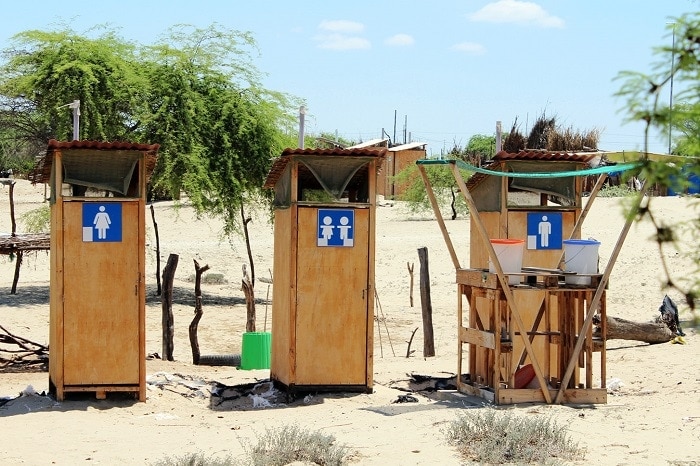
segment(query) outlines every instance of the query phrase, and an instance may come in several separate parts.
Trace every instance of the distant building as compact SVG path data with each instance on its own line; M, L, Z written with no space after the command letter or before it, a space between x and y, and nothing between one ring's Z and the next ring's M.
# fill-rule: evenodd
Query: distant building
M370 147L388 147L388 151L381 170L377 179L377 194L387 198L396 199L402 195L410 182L397 183L394 178L409 166L414 165L417 160L426 158L426 147L427 143L421 142L413 142L399 145L391 146L389 139L375 139L347 148L352 149ZM415 175L418 176L417 170Z

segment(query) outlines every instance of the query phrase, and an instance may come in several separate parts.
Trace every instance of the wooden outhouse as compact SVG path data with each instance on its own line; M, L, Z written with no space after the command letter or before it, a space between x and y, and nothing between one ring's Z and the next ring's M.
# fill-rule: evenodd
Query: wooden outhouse
M274 163L264 186L274 189L274 267L270 379L289 391L328 390L372 392L373 382L374 259L375 255L376 176L386 153L386 148L361 148L357 149L286 149Z
M35 181L50 183L51 225L50 328L49 385L58 400L63 400L67 392L94 392L98 399L106 398L107 392L133 392L141 401L145 401L145 213L146 183L155 165L159 145L83 141L61 142L52 139L34 177Z
M458 296L458 368L457 386L460 391L482 397L497 404L528 402L566 403L605 403L607 399L605 364L606 354L606 287L610 272L629 227L629 221L622 233L604 272L597 271L597 250L593 261L596 271L581 273L568 270L564 262L566 243L589 242L580 239L581 225L606 176L605 167L590 168L596 166L601 153L564 153L537 151L524 151L514 154L499 152L488 167L472 167L460 161L419 161L418 165L455 267ZM470 265L465 269L460 263L438 208L424 166L429 164L448 164L470 209ZM506 241L523 242L522 267L506 274L493 244ZM600 174L584 208L580 174ZM477 171L466 183L462 177L463 170ZM600 333L593 332L593 319L600 321ZM610 169L622 170L631 168L618 166Z

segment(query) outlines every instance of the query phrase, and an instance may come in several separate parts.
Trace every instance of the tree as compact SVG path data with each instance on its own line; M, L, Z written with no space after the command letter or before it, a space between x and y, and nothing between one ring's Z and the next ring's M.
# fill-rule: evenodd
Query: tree
M470 154L478 154L482 160L486 160L490 159L495 155L496 139L493 135L476 134L471 136L464 151Z
M149 140L161 141L160 164L154 177L156 186L176 198L183 191L198 213L218 216L224 220L224 234L240 233L242 225L240 215L242 203L266 199L262 187L272 159L290 144L296 145L293 114L297 100L284 94L263 89L258 82L259 74L252 63L251 54L257 47L250 34L223 29L215 25L206 29L198 29L185 25L179 25L170 29L170 35L162 42L148 49L144 56L150 57L148 70L151 86L148 98L148 114L144 116L144 132Z
M257 45L249 33L226 29L215 24L202 30L184 24L173 26L163 40L151 46L141 46L124 40L113 30L101 25L88 31L94 38L85 37L66 27L53 32L27 31L14 36L11 48L4 52L8 58L0 67L0 135L25 141L32 158L43 150L49 138L72 139L72 113L64 106L76 99L81 101L80 138L107 141L123 140L160 143L159 161L151 181L158 191L176 199L183 191L198 213L217 216L224 219L224 235L242 231L239 215L242 204L265 196L261 188L272 160L283 148L295 143L294 113L298 99L265 89L259 83L260 74L252 62Z
M55 32L28 31L17 34L12 40L13 46L4 52L8 59L0 71L0 92L5 119L1 121L3 128L11 128L16 131L15 135L35 146L40 142L43 146L51 138L71 140L73 133L72 114L66 105L79 98L81 115L80 138L95 140L124 140L133 133L134 114L143 98L146 83L139 73L133 45L118 38L111 29L94 39L88 39L66 28Z
M648 138L652 130L664 132L673 126L681 135L677 142L677 150L682 148L682 155L691 155L686 164L671 164L644 158L640 176L648 183L674 187L677 191L687 185L686 173L700 174L700 134L695 130L700 124L700 13L695 12L676 18L668 25L669 35L674 34L673 46L656 47L653 52L659 57L649 73L622 70L616 78L622 81L622 86L616 95L625 101L624 109L627 113L626 121L640 122L644 124L645 153L648 153ZM666 279L664 287L676 289L684 294L688 306L693 312L700 292L700 277L697 270L688 277L675 278L671 276L664 259L664 248L676 242L678 228L690 228L693 238L690 254L696 264L700 267L700 254L697 245L700 240L700 214L692 225L675 225L668 219L661 219L652 207L654 201L650 199L643 207L631 213L639 220L650 220L657 230L656 238ZM674 98L682 104L671 107L664 105L660 98L664 89L674 81L680 90ZM700 212L700 202L693 205Z

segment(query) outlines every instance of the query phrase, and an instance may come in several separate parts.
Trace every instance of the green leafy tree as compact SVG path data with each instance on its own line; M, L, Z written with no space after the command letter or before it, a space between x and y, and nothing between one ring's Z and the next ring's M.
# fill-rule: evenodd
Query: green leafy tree
M161 148L158 172L154 175L156 186L176 198L183 191L198 213L218 216L224 220L224 234L240 233L246 214L240 215L244 202L266 199L262 187L272 159L285 147L296 145L293 115L299 101L284 94L265 90L259 84L259 74L252 62L252 54L257 48L251 34L225 29L215 25L203 30L180 24L170 29L170 34L160 43L146 50L144 56L148 57L149 68L147 72L151 86L147 100L148 114L143 116L144 132L148 140L159 141Z
M474 134L469 140L465 149L468 154L476 154L483 160L491 159L495 155L496 139L494 135Z
M254 65L257 46L250 33L227 29L215 24L205 29L179 24L171 28L161 41L149 46L141 46L121 39L114 30L103 27L91 29L92 39L66 28L53 32L27 31L14 36L12 47L4 52L7 59L0 67L0 134L26 141L25 148L40 154L49 138L72 139L73 118L66 104L80 99L80 138L105 141L125 140L160 144L159 160L151 181L155 193L178 199L183 192L199 215L211 215L223 219L223 236L247 232L246 226L251 220L243 205L265 200L269 193L263 192L262 186L272 161L286 147L296 144L295 113L301 101L285 94L264 89L260 84L260 73ZM252 253L248 251L252 269Z
M33 30L20 33L13 37L10 48L4 52L7 59L0 71L0 91L5 116L17 119L14 124L8 119L2 119L3 128L14 128L18 136L25 140L44 144L50 138L73 140L73 126L72 111L65 106L75 100L80 100L80 138L95 140L122 140L131 135L134 122L133 115L142 101L146 83L139 74L133 45L118 38L112 30L107 29L95 39L88 39L67 28L59 31L47 32ZM96 32L101 28L96 28L91 32Z
M627 121L644 123L645 152L648 152L648 140L653 131L664 133L671 126L680 133L676 148L679 154L693 156L684 164L671 164L646 158L642 160L643 164L640 175L651 185L671 186L678 192L687 186L687 173L700 174L700 133L696 132L700 124L700 14L695 12L676 18L668 25L669 35L673 34L675 39L671 46L658 47L653 50L658 59L650 73L623 71L616 77L623 82L617 95L625 101L624 109L627 113ZM677 289L685 295L687 305L693 310L700 292L700 255L697 245L700 240L700 215L690 224L673 224L671 219L662 219L653 208L652 198L643 207L631 213L641 220L651 221L657 230L656 238L666 279L665 287ZM684 273L682 278L674 278L668 269L665 260L665 248L678 242L679 229L688 229L692 237L689 254L697 266L690 274ZM680 104L670 107L661 100L662 92L675 81L678 91L675 98ZM700 212L700 202L692 205Z

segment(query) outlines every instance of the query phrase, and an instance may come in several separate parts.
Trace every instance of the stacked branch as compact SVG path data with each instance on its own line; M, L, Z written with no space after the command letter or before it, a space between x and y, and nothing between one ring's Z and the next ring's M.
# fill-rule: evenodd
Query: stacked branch
M47 370L49 349L48 347L11 333L0 325L0 371L9 372L19 372L42 371Z

